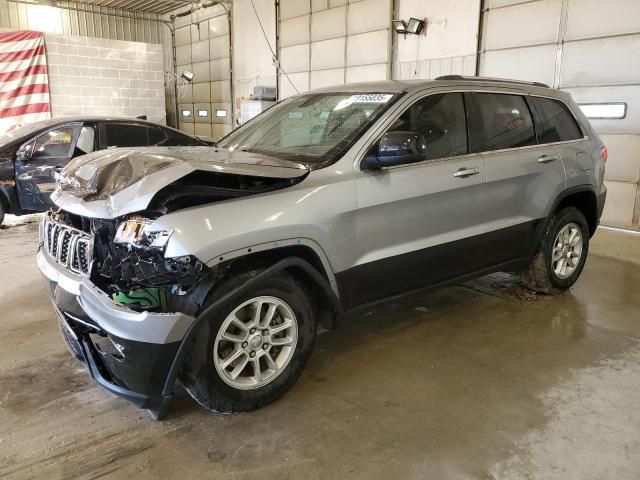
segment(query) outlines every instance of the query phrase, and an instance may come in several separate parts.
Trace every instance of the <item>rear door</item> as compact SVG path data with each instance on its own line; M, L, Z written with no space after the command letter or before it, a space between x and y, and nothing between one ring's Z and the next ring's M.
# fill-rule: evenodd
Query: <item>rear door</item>
M412 164L397 166L373 172L359 172L356 180L358 204L356 219L357 257L354 267L338 275L341 294L350 307L451 279L475 270L484 262L476 247L482 230L482 213L485 209L484 198L485 169L482 155L467 155L467 128L463 92L451 92L428 95L418 99L400 115L389 122L386 132L414 132L426 141L426 152L422 160Z
M564 189L566 178L562 160L562 153L552 145L538 145L533 114L524 94L511 91L505 92L474 92L467 95L469 108L470 151L484 154L487 182L485 205L487 209L483 229L485 233L491 236L491 242L485 254L491 258L494 264L525 258L533 252L539 230L542 226L550 206Z
M47 131L22 145L19 149L15 163L16 187L21 208L30 211L43 211L51 206L50 195L54 190L57 175L73 156L80 133L83 127L82 123L71 123L58 126Z

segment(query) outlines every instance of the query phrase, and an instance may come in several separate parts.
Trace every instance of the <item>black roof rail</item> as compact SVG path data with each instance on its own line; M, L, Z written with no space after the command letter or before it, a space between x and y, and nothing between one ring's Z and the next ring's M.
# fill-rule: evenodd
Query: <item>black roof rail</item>
M545 88L550 88L549 86L543 83L539 82L532 82L509 79L496 78L484 77L473 76L451 75L445 75L434 78L437 80L461 80L484 81L492 81L510 83L519 84L532 85Z

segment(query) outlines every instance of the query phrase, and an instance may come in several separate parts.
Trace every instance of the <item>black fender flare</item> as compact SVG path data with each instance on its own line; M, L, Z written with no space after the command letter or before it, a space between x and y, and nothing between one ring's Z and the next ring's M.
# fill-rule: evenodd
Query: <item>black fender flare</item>
M266 279L284 270L300 270L305 274L323 290L336 312L341 314L342 310L340 302L326 279L313 266L303 259L295 257L291 257L282 260L266 268L241 286L228 293L200 312L182 340L171 366L163 387L162 396L166 399L158 412L154 412L155 418L159 420L165 417L169 402L168 401L173 395L177 378L180 371L191 340L204 320L218 309L224 303L232 300Z
M557 209L561 202L568 197L577 193L588 192L592 193L598 203L598 197L594 187L588 184L571 187L562 191L555 199L551 206L546 216L540 224L535 235L535 241L533 244L531 251L531 257L535 254L536 250L540 244L550 225L550 220L553 214Z

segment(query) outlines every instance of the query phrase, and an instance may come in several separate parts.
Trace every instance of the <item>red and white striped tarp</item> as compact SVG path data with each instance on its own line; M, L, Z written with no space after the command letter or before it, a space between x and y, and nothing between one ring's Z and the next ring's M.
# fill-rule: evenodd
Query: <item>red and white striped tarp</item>
M51 114L44 37L42 32L28 31L0 32L0 135L18 126L50 118Z

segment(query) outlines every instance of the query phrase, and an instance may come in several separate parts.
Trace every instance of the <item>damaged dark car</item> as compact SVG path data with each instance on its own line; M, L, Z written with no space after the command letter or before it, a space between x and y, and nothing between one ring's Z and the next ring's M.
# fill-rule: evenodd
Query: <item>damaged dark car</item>
M54 189L57 176L71 159L98 150L120 147L143 147L153 145L186 146L209 145L206 141L190 136L172 128L139 119L95 117L68 117L46 120L26 125L0 136L0 225L3 221L6 213L20 215L47 211L52 206L50 195Z

